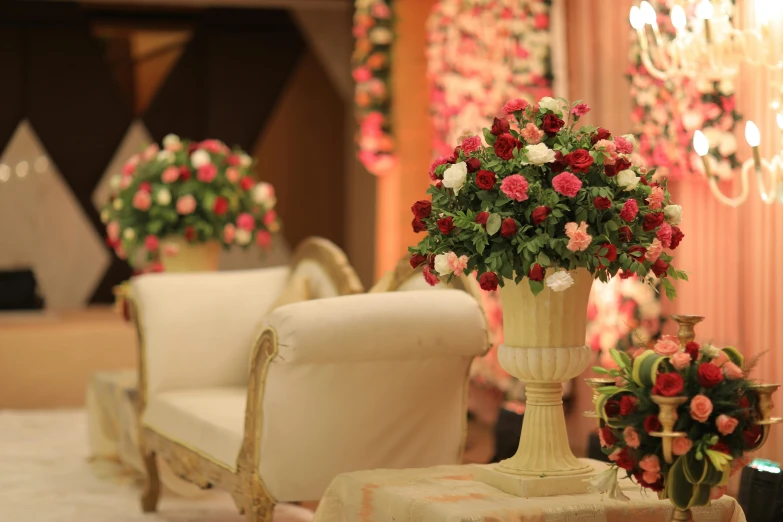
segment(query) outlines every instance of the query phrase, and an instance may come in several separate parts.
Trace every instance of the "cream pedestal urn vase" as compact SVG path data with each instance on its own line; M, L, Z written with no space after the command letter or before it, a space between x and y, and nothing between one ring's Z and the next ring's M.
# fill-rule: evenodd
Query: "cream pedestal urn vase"
M585 268L569 271L575 283L564 291L556 292L547 287L534 297L525 279L518 285L508 280L500 290L503 311L504 341L498 351L499 362L506 371L526 383L526 406L519 447L514 456L498 464L496 469L508 474L541 477L583 475L595 471L592 465L573 456L569 445L562 402L562 383L579 376L588 366L593 356L592 351L585 343L587 308L593 277Z
M161 251L160 260L166 272L185 272L214 271L218 269L221 244L214 240L203 243L189 243L184 237L169 236L161 240Z

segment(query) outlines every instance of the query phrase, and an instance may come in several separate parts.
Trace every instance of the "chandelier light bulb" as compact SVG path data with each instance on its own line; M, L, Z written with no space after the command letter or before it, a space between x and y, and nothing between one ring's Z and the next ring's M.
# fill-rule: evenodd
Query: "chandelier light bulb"
M632 27L636 30L640 30L644 26L644 22L642 14L638 6L632 6L630 12L630 23Z
M680 5L676 5L672 7L670 14L672 24L678 31L682 31L686 26L687 21L685 11Z
M709 149L709 144L707 139L701 130L696 130L694 134L693 141L693 146L695 151L700 157L704 157L708 153Z
M708 20L713 16L714 8L710 0L702 0L696 7L696 16L703 20Z
M647 0L643 0L640 5L640 11L643 22L654 27L657 26L657 15L655 10Z
M755 0L754 11L756 17L758 21L761 25L767 25L769 24L772 7L771 4L771 0Z
M758 147L760 144L760 132L757 126L754 122L750 120L746 122L745 131L745 137L748 144L752 147Z
M778 126L782 131L783 129L783 113L778 113L776 116L776 121Z

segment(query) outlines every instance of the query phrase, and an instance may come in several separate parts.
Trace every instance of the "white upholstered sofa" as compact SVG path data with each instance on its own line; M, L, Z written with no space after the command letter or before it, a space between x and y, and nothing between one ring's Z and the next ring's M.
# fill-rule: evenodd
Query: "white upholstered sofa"
M458 462L464 443L466 381L471 360L488 349L485 320L476 301L461 291L380 293L331 297L285 305L266 314L271 305L265 289L281 284L275 269L213 273L144 275L133 280L133 314L138 328L141 350L139 398L140 442L148 478L141 505L146 512L156 510L159 488L155 455L162 457L177 474L199 486L227 489L250 521L270 521L275 502L318 500L335 474L362 469L419 467Z

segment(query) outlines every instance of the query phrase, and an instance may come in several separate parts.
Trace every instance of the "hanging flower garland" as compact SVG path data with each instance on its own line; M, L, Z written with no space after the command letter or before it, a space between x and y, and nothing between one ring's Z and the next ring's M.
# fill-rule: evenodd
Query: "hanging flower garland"
M552 94L552 82L550 16L551 0L442 0L434 6L427 23L428 33L428 76L430 83L431 114L434 127L434 150L440 155L450 155L453 147L448 144L460 142L459 138L464 132L479 133L482 128L490 126L493 117L497 116L503 103L509 99L523 98L531 102Z
M359 129L357 137L358 151L358 158L369 172L380 177L393 169L396 164L392 134L391 117L390 74L391 62L390 53L393 37L393 15L389 0L356 0L353 30L355 45L352 61L355 85L355 112Z
M633 30L634 40L631 51L631 64L628 70L633 101L632 120L639 136L640 152L646 163L657 167L660 174L677 180L692 171L703 173L701 160L692 149L692 140L694 131L701 128L710 143L710 153L708 159L713 173L723 179L731 179L732 171L741 164L736 156L737 144L735 133L735 124L743 118L736 110L734 83L729 79L718 82L684 79L666 82L653 78L641 62L638 38ZM669 15L671 7L675 4L675 0L651 0L652 5L659 14L658 19L659 30L666 37L672 37L676 34ZM696 0L690 0L685 7L689 19L693 19Z

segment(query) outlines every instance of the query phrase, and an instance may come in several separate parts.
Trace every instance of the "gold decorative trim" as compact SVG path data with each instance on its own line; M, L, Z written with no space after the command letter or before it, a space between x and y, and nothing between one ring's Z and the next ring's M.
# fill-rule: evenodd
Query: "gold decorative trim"
M360 294L364 292L364 288L358 276L348 260L347 256L339 247L329 240L318 237L310 237L301 242L293 254L290 264L290 273L294 274L298 265L304 260L312 260L319 264L326 272L336 287L340 295Z

